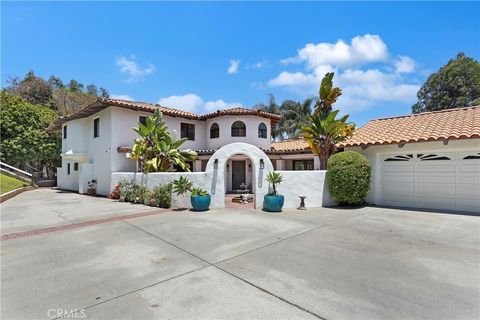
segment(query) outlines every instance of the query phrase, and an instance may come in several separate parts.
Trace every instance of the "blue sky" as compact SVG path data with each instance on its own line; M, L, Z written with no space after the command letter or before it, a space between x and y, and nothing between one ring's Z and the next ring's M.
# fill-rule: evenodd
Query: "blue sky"
M340 85L344 93L335 106L350 116L360 126L370 119L409 113L417 90L431 72L435 71L460 51L479 60L480 54L480 6L478 2L407 2L403 3L381 2L241 2L228 3L214 2L165 3L153 2L51 2L39 3L3 1L1 5L1 80L4 87L9 76L22 76L31 69L41 76L58 75L65 81L74 78L86 84L93 83L108 89L111 95L141 101L160 102L165 105L199 113L240 104L247 107L268 99L268 93L273 93L279 102L288 99L300 100L316 95L321 77L328 71L336 71L335 84Z

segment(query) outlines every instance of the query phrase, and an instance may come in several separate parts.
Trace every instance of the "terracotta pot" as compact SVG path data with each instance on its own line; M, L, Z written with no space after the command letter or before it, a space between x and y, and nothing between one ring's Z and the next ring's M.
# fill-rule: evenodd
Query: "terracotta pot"
M87 194L90 195L96 195L96 189L94 188L88 188L87 190Z

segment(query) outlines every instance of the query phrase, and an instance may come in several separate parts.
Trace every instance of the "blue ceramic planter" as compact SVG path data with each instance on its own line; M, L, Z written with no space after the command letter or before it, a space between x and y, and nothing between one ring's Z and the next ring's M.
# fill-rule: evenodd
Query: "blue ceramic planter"
M264 198L264 210L271 212L279 212L281 211L284 204L284 196L282 195L275 195L277 196L271 195L265 195Z
M209 195L205 195L207 196L191 196L191 204L194 211L205 211L209 209L210 204L211 200L211 196Z

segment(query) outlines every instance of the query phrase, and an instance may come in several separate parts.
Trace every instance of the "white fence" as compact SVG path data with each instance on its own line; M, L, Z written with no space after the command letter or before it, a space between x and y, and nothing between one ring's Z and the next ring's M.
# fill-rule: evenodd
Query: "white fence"
M283 175L284 180L277 188L278 193L284 195L285 199L284 208L298 208L300 201L298 196L306 196L306 204L307 208L330 206L335 204L328 191L325 176L327 171L278 171ZM112 175L112 189L121 179L130 180L135 179L137 182L145 185L150 189L158 185L163 185L178 179L181 175L190 179L195 187L199 187L208 190L212 197L211 208L224 208L225 190L216 190L212 193L212 185L216 185L212 182L213 176L203 172L197 172L183 173L179 172L159 173L151 173L147 174L128 172L114 172ZM173 194L172 201L172 206L176 208L182 207L191 208L189 196L179 197Z

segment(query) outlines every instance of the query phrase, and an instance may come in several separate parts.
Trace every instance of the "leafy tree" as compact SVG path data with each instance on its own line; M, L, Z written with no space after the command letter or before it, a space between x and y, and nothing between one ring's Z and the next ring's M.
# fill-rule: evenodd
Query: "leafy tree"
M33 71L29 71L23 80L19 80L18 78L14 78L10 79L10 85L6 89L10 92L33 104L48 106L51 106L52 94L52 90L48 82L41 78L36 76Z
M279 123L279 128L283 137L292 138L298 138L301 133L301 128L309 123L309 117L311 114L311 109L312 99L307 99L302 103L291 100L286 100L282 103L280 107L282 118Z
M327 160L334 152L335 145L340 142L351 136L355 128L354 124L347 123L348 114L338 119L336 117L340 110L332 111L332 105L341 94L341 90L337 87L333 87L333 73L327 73L321 83L318 100L316 101L314 114L309 117L310 123L302 128L302 133L313 153L319 157L321 170L327 170Z
M178 166L189 173L190 168L187 162L193 162L198 154L190 149L182 150L177 149L188 139L185 138L177 140L171 135L165 123L162 118L162 113L157 109L152 117L146 117L146 124L138 123L139 127L132 129L140 136L135 141L132 151L132 159L137 160L144 173L153 172L166 172L171 170L174 165Z
M446 65L440 68L437 72L430 75L426 82L420 89L417 94L418 101L412 107L412 112L415 113L433 111L454 108L466 107L480 104L480 66L479 62L472 58L467 57L464 53L459 53L455 59L451 59Z
M58 77L52 75L48 80L48 84L50 85L52 91L58 90L64 88L64 85L62 80Z
M99 89L100 94L98 95L103 98L109 98L109 94L107 90L105 88L101 87Z
M87 84L86 90L87 88L87 93L94 96L98 96L98 91L97 87L93 84L89 84L88 86Z
M84 85L73 79L69 82L68 87L71 92L77 93L82 92L83 92Z
M55 172L56 167L60 160L61 147L61 142L59 133L50 133L45 130L52 122L56 117L55 112L47 107L32 104L6 91L1 91L0 96L1 107L0 122L2 137L0 145L0 156L2 161L28 171L31 171L32 167L39 171L42 171L48 174Z

